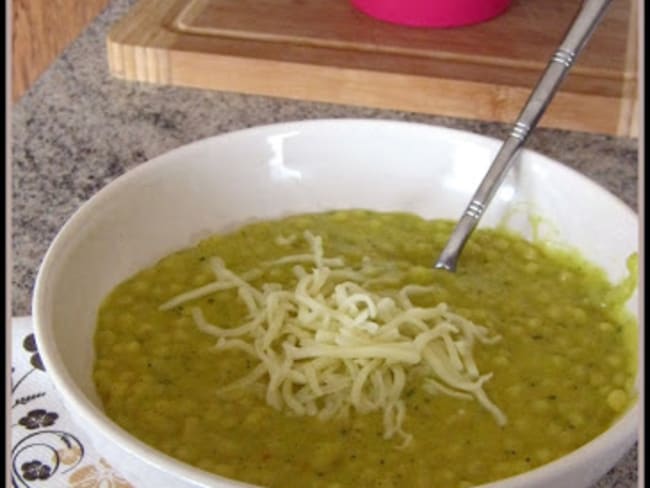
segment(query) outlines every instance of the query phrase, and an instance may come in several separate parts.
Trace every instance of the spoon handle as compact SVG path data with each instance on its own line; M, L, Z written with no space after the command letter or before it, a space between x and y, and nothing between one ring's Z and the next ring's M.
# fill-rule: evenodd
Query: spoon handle
M454 272L458 259L466 242L506 175L516 156L525 143L530 133L535 127L553 98L558 88L570 69L578 55L595 29L612 0L585 0L560 46L553 55L544 72L519 115L517 120L503 144L463 214L434 267Z

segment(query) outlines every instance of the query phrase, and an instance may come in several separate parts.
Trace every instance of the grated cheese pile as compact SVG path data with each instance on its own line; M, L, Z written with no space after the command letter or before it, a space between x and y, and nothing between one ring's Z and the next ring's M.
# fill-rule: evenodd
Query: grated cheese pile
M396 290L377 293L368 290L371 284L396 282L395 277L376 278L378 268L365 259L360 270L347 266L341 257L325 258L321 238L307 231L304 235L311 252L286 256L264 266L291 265L297 281L293 290L269 282L258 289L248 282L262 275L262 270L253 270L240 276L229 270L221 259L214 257L209 262L217 281L173 298L161 306L160 310L168 310L181 304L225 289L235 289L250 314L244 323L232 328L221 328L209 323L199 307L191 307L192 317L200 330L217 338L215 350L238 349L254 357L260 363L248 374L223 388L220 392L256 385L265 392L267 403L276 409L316 417L322 420L349 415L351 410L363 413L383 411L384 438L390 439L396 436L402 439L401 447L406 447L413 437L402 429L407 410L402 396L409 382L429 393L477 400L503 426L507 418L485 393L483 386L493 374L480 374L471 353L475 343L491 344L499 340L498 336L489 337L488 330L450 311L445 303L429 308L413 306L410 296L433 291L432 287L408 285ZM296 239L279 237L275 242L287 246Z

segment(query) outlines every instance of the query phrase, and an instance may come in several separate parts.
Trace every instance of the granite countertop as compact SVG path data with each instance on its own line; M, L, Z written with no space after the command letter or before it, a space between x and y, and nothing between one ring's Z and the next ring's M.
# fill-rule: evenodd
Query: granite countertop
M64 223L79 206L101 188L126 171L168 150L205 137L256 125L303 119L352 117L389 119L422 122L470 131L499 138L504 138L510 128L503 124L472 121L410 113L171 87L147 85L120 81L109 76L106 63L105 38L108 27L128 11L134 0L113 0L109 6L53 64L36 83L14 106L12 112L12 252L12 312L14 316L29 315L31 295L38 267L50 242ZM604 186L633 208L637 209L637 140L549 129L538 129L531 136L527 146L566 163ZM595 487L626 488L637 486L637 450L635 446Z

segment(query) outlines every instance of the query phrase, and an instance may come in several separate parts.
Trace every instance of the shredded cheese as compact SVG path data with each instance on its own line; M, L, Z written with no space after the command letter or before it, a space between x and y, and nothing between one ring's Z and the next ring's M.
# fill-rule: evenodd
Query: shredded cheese
M258 289L243 277L261 277L257 268L239 276L228 269L221 259L214 257L209 262L217 281L176 296L159 307L163 311L222 290L236 289L249 314L247 321L233 328L221 328L209 323L199 307L191 307L192 318L201 331L217 338L214 350L236 349L252 356L260 362L245 376L221 389L219 393L255 386L265 391L266 402L276 409L326 420L338 416L347 416L351 410L364 413L381 410L383 414L384 438L402 438L401 448L410 444L412 436L402 429L407 410L403 395L407 382L413 382L430 395L445 395L466 400L474 399L491 414L500 426L507 422L506 416L488 397L482 387L492 374L480 374L472 354L474 343L492 344L501 338L489 335L488 330L451 311L444 302L428 309L414 306L410 296L431 292L434 288L408 284L397 291L370 292L363 283L379 282L378 267L365 258L361 270L352 270L341 257L325 258L321 237L305 232L304 237L310 252L287 256L263 265L267 267L292 264L297 283L290 291L277 284L267 284ZM383 282L390 283L400 279L393 276ZM278 243L286 244L289 239L277 238Z

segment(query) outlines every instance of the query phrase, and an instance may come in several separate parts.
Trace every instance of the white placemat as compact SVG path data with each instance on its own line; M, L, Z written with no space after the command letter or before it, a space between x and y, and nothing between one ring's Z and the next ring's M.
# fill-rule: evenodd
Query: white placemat
M96 450L85 433L70 420L70 416L47 374L40 359L34 337L31 317L17 317L12 319L11 418L11 472L12 488L137 488L113 467L119 464L119 460L107 459Z

